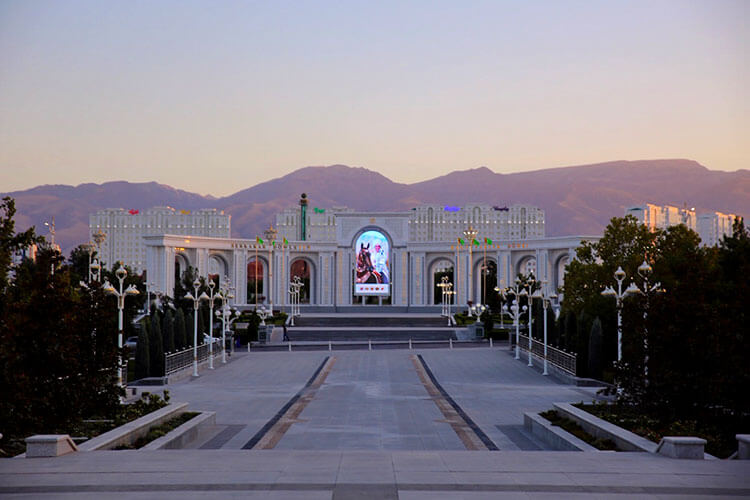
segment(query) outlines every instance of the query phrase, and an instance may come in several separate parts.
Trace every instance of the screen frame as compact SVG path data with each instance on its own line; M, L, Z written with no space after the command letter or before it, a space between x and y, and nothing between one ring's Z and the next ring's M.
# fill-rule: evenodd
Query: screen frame
M378 228L365 228L358 234L354 240L353 256L354 260L353 271L354 296L374 296L387 297L391 295L391 285L392 281L391 264L391 249L392 245L390 239L382 229ZM370 246L375 239L380 240L385 248L385 252L388 283L357 283L357 277L360 248L361 244L370 240Z

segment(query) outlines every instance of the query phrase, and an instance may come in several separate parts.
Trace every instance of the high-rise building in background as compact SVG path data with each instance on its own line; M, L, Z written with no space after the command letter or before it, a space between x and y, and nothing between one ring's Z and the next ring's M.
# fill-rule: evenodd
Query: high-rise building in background
M724 236L731 236L736 215L732 214L724 214L720 212L711 212L696 214L695 209L680 208L668 205L663 206L647 203L645 204L626 208L625 215L631 215L651 230L660 229L665 229L671 226L683 224L700 235L702 246L716 246Z
M731 236L733 233L733 226L737 216L733 214L726 214L719 212L711 212L709 213L703 213L698 216L696 229L701 238L702 244L708 246L714 246L719 244L724 236Z
M166 206L144 210L112 208L100 210L89 216L90 235L100 231L105 234L99 255L104 266L110 267L117 261L129 266L138 273L146 268L146 248L143 241L143 236L168 234L175 235L229 238L231 231L231 216L215 209L179 210Z

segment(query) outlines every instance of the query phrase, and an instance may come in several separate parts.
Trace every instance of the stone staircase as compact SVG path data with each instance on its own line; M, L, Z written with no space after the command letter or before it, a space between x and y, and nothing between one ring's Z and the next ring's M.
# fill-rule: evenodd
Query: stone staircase
M295 325L288 328L289 339L293 342L348 342L373 340L373 342L394 341L441 341L456 340L455 327L447 326L447 319L439 315L411 314L388 315L380 314L329 314L309 314L295 318Z

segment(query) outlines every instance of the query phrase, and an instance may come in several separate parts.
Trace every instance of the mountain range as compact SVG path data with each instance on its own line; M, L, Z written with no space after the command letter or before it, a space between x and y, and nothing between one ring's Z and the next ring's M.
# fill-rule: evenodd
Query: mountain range
M101 208L145 208L167 205L180 209L218 208L232 215L232 236L249 238L259 234L273 222L275 213L296 204L301 193L306 192L313 207L345 206L361 210L388 211L406 210L423 203L458 205L471 202L505 205L528 203L546 210L546 235L599 235L611 217L622 216L627 206L649 203L694 207L699 211L718 211L742 215L750 214L750 169L731 172L710 170L694 161L682 159L617 161L506 174L496 173L485 167L454 172L428 180L411 184L397 183L374 171L341 165L305 167L286 175L219 198L192 193L154 182L134 183L123 181L77 185L42 185L27 190L3 193L16 199L16 230L34 226L43 234L43 223L55 215L57 241L66 254L75 246L89 240L88 215Z

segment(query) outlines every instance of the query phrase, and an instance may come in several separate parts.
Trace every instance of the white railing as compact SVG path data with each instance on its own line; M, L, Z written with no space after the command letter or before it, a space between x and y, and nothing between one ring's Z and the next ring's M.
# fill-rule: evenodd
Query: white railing
M193 346L183 350L165 354L165 376L169 375L192 366L193 358ZM209 344L205 343L198 346L197 350L198 360L199 364L207 360L209 353ZM214 342L213 351L214 359L221 356L224 347L220 341Z
M547 343L547 362L572 375L576 376L576 354L567 352L551 345ZM544 359L544 343L536 339L532 339L532 355L542 360ZM528 353L528 336L523 335L519 335L519 349ZM511 334L511 345L515 346L515 336Z

